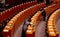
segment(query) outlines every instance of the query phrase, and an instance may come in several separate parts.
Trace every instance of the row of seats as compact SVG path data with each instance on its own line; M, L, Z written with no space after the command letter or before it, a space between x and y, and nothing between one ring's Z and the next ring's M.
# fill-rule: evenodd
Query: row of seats
M53 4L45 8L44 9L46 13L46 16L50 15L51 13L60 7L60 4Z
M42 12L43 11L38 11L31 19L30 25L29 25L27 30L26 33L28 34L32 34L33 35L35 31L35 29L37 22L37 21L41 20L40 21L43 19L41 14ZM44 8L44 9L46 13L46 16L50 14L55 10L58 8L59 8L59 4L54 4L52 5ZM39 18L40 18L40 19L39 20Z
M60 3L60 0L54 0L53 3Z
M35 26L38 18L39 17L41 17L41 12L39 11L31 18L31 22L30 23L33 28L34 24Z
M16 15L8 22L3 31L3 35L4 37L8 36L12 37L14 33L17 29L20 23L21 24L25 19L26 21L26 17L27 18L31 15L32 15L38 10L40 10L38 9L45 6L45 1L44 3L38 4L34 6L28 8L20 12Z
M18 26L19 26L19 24L21 24L25 19L28 18L28 16L32 15L33 13L36 12L37 10L43 6L43 7L46 6L45 3L39 4L39 5L38 4L34 6L33 6L22 11L21 13L20 12L18 14L12 18L12 20L9 21L9 22L7 23L7 26L5 27L6 30L3 30L3 33L5 33L6 34L5 32L7 30L9 33L7 33L9 37L9 33L11 34L11 33L14 34L15 30L17 29ZM57 8L59 8L59 4L57 4L52 6L49 6L47 9L47 10L44 11L49 12L47 11L48 9L50 10L50 9L52 9L52 11L56 10ZM30 14L28 15L28 13ZM24 18L23 16L25 16ZM12 37L12 35L10 35ZM5 36L4 34L3 34ZM56 5L57 5L57 6ZM46 9L46 8L45 8ZM51 11L50 11L51 12ZM30 12L30 13L29 13ZM34 20L35 21L35 20ZM30 27L30 26L29 26ZM9 27L10 27L10 28ZM6 35L7 36L7 35Z
M23 4L23 3L14 7L11 8L4 11L0 13L0 23L4 21L5 20L6 20L11 17L11 16L24 9L30 6L37 4L37 2L33 1L29 2L27 2Z
M28 10L29 8L25 10ZM33 5L32 7L34 7ZM26 11L24 10L24 11ZM35 5L36 6L36 5ZM30 7L31 8L31 7ZM16 17L17 18L17 17ZM13 23L14 23L14 22ZM16 22L15 23L16 23ZM19 23L18 23L19 24ZM16 25L15 26L16 26ZM18 26L18 25L17 26Z
M60 16L60 9L57 10L53 12L55 13L52 13L48 20L47 26L47 30L49 31L47 31L50 37L60 37L58 36L59 34L59 33L56 27L56 21L60 18L59 14Z
M34 31L35 33L35 29L38 17L41 16L41 12L39 10L31 19L30 25L29 25L27 30L26 33L29 34L33 34ZM41 19L40 18L40 20L41 20ZM29 32L29 30L30 30L30 31Z
M38 3L34 1L32 1L30 2L22 3L22 4L15 6L2 12L0 12L0 34L4 28L8 22L9 22L12 17L16 15L16 14L24 9L36 4ZM29 6L29 4L30 4L30 5Z
M22 3L22 4L15 6L2 12L0 12L0 30L1 28L0 34L1 32L5 26L10 20L10 19L16 15L16 14L24 9L36 4L38 3L34 1L32 1L30 2ZM29 6L29 4L30 4L30 5Z
M54 12L52 11L54 11L60 7L59 4L54 4L45 8L44 9L46 13L46 16L48 16ZM55 36L48 36L51 37L57 37ZM51 18L50 20L52 20ZM51 35L53 35L52 33ZM48 27L49 27L49 26L48 25ZM47 29L48 29L48 28L47 27ZM51 30L52 30L52 29L51 28ZM49 34L49 33L48 32L48 34Z
M31 22L30 23L32 27L36 25L37 21L37 20L40 14L40 20L42 20L42 16L41 13L43 12L39 11L31 18ZM53 5L46 7L43 9L47 12L45 13L49 15L48 13L50 13L57 9L59 6L60 5L53 4ZM53 10L50 10L51 9Z

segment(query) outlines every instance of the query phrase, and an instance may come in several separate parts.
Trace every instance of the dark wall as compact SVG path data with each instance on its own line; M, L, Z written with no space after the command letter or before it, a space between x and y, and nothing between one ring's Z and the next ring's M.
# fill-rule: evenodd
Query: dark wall
M30 1L34 1L32 0L5 0L7 5L8 3L11 7L19 4L24 3Z
M13 0L5 0L5 2L7 5L8 3L10 7L14 6L14 2L16 1Z

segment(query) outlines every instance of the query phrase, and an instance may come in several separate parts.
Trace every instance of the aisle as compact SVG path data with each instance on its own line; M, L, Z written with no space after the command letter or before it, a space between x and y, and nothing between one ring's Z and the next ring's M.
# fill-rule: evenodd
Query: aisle
M60 19L59 19L56 24L56 26L59 32L59 37L60 37Z
M46 37L45 30L46 22L42 21L38 24L38 25L36 29L35 36L36 37Z
M23 22L17 29L13 37L21 37L22 28L23 26Z

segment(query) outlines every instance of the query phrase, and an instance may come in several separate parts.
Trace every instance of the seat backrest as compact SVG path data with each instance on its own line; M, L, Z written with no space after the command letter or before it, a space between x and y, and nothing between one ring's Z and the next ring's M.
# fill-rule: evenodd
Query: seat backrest
M8 19L8 17L10 17L14 14L30 6L37 4L37 2L29 2L31 3L27 2L27 4L23 4L17 7L16 5L14 8L11 9L10 7L10 11L5 13L5 14L6 15L2 14L3 20L1 17L0 19L1 21L0 22L4 22L3 21ZM29 6L29 4L30 4L30 5ZM26 5L26 6L25 7L25 5ZM7 17L6 18L6 16L7 16Z
M19 25L31 15L33 15L37 10L39 10L40 8L45 6L45 4L37 4L37 5L30 7L18 13L18 14L12 18L13 20L10 20L7 24L6 26L9 26L4 28L4 30L3 30L3 35L4 37L8 35L11 37L12 37L16 30L16 31ZM9 28L8 28L9 27Z

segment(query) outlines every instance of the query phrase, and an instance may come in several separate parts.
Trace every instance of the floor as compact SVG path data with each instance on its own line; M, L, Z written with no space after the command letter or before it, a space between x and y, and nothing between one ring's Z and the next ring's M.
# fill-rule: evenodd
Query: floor
M38 23L36 27L35 37L46 37L45 28L46 30L46 22L42 21L40 23L39 21L39 25ZM22 22L22 25L19 26L16 32L13 37L21 37L22 28L23 24ZM60 37L60 19L59 19L56 24L56 26L59 32L59 37Z
M23 22L17 29L17 31L15 32L13 37L21 37L22 28L23 26Z
M56 26L59 32L59 37L60 37L60 19L59 19L56 24Z
M46 37L45 28L46 28L45 25L46 27L46 22L42 21L37 25L37 26L35 34L35 37Z

